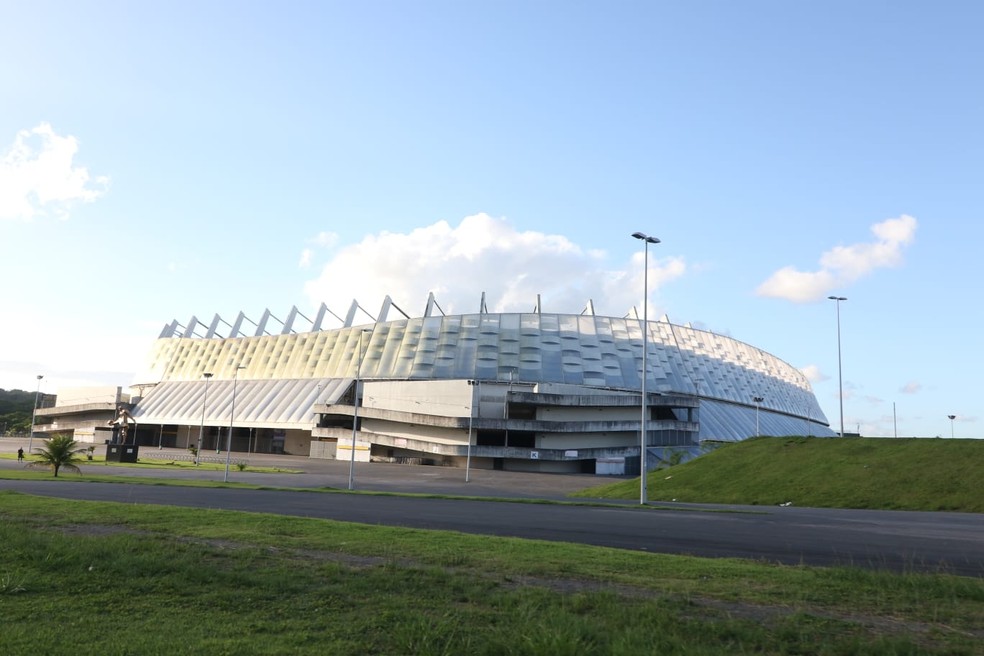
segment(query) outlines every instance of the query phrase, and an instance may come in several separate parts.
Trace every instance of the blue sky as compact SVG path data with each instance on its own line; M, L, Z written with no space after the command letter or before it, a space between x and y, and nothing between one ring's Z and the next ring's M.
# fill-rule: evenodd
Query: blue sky
M294 304L309 316L322 301L342 315L354 298L375 314L385 294L416 317L432 290L446 312L475 312L484 290L491 310L531 310L540 293L544 311L579 312L590 298L599 313L621 316L642 303L642 244L629 236L640 230L663 240L650 249L650 315L711 330L757 345L807 372L832 427L839 425L836 307L827 295L847 296L841 308L845 428L873 435L929 435L981 437L982 308L975 292L984 278L981 184L984 177L983 5L973 2L435 2L41 2L0 4L0 271L4 282L0 345L0 387L32 390L43 373L42 391L87 384L131 384L164 323L244 312L256 320L266 307L282 319Z

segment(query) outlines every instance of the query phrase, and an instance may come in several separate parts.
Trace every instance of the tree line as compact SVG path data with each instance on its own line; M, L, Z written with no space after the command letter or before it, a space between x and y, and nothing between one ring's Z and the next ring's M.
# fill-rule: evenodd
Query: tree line
M36 392L20 390L8 390L0 389L0 435L7 435L26 434L30 432L34 409ZM55 395L47 395L42 393L38 397L38 408L49 407L54 403Z

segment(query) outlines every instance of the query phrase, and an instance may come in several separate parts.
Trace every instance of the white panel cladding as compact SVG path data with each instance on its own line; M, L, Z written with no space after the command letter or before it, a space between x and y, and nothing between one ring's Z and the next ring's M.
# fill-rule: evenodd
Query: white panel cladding
M486 382L566 385L610 390L637 391L641 388L642 350L642 322L636 319L584 315L532 314L473 314L417 318L316 332L219 339L163 338L155 342L148 371L137 382L142 384L187 382L200 385L204 371L214 374L213 384L231 380L238 370L239 381L326 380L359 376L368 381L464 381L472 378ZM765 397L760 408L827 424L806 377L791 365L760 349L725 336L660 321L648 323L647 388L654 392L694 394L751 408L754 396ZM408 412L414 400L433 404L429 414L467 415L468 388L453 387L423 400L394 386L392 401Z

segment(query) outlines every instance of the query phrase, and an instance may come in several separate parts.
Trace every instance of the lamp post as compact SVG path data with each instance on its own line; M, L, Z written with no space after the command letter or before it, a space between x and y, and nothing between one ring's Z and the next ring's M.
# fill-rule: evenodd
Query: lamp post
M954 438L954 421L957 415L951 414L948 417L950 421L951 425L951 439Z
M646 437L647 429L646 423L648 410L646 396L647 364L648 302L648 245L661 243L659 239L640 232L634 232L631 236L644 242L644 304L642 331L643 335L642 359L641 396L640 454L640 504L645 504L647 500L647 455L646 451L647 441Z
M467 380L470 390L472 386L476 387L475 393L472 394L469 409L468 442L466 456L466 468L465 483L469 482L470 478L470 468L473 428L473 417L475 413L476 401L477 398L478 410L480 414L480 381L476 380Z
M756 436L761 435L759 424L759 412L760 404L764 401L764 397L758 396L754 396L753 400L756 404Z
M229 431L227 438L227 447L226 451L227 455L225 465L225 469L223 482L228 482L228 477L230 464L231 450L231 441L234 423L235 404L236 396L236 388L238 377L238 371L244 369L245 367L241 365L236 368L234 375L234 379Z
M828 299L835 301L837 309L837 326L838 348L838 368L839 390L840 414L840 436L844 437L844 423L843 400L842 366L841 347L840 312L840 302L848 300L846 297L838 296L829 296Z
M357 364L354 391L353 400L354 406L353 419L352 440L350 454L350 463L348 485L349 490L354 490L354 470L356 443L356 439L358 424L359 390L360 378L363 355L362 341L365 334L372 331L368 329L361 329L359 335Z
M31 454L36 420L36 414L38 407L39 393L41 380L43 379L43 375L37 375L37 385L34 408L32 415L32 421L29 442L28 454Z
M195 455L195 465L198 466L200 462L203 438L204 426L207 401L208 383L213 374L206 371L203 375L205 379L205 384L203 402L202 417L199 436L198 440L198 444Z

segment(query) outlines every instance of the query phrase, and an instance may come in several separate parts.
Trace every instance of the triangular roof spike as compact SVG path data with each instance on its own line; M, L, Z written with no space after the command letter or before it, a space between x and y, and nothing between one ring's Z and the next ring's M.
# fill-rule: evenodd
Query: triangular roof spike
M297 306L295 304L291 309L287 316L282 333L282 334L295 333L297 332L293 329L293 324L297 316L301 316L311 324L311 320L298 310Z
M293 323L298 313L297 305L291 306L291 308L286 317L281 334L288 334L294 332L292 328Z
M261 336L265 334L271 334L266 331L266 325L271 318L283 326L285 324L281 320L271 313L269 309L265 309L257 326L256 336Z
M389 295L385 295L380 311L378 315L378 319L373 319L376 321L387 321L390 308L394 308L404 316L405 318L410 319L409 315L405 312L399 306L394 303Z
M212 321L207 330L205 336L206 340L215 337L218 328L220 323L225 323L222 319L219 314L215 314Z
M359 307L357 300L353 299L349 309L343 322L343 327L350 327L353 325L356 312Z
M329 309L325 303L321 303L315 321L313 322L312 329L313 332L322 330L325 314L329 314L341 323L344 324L344 320L339 316Z
M381 321L386 321L388 318L389 308L393 305L390 295L385 295L378 314Z
M445 312L437 302L433 292L432 291L428 293L428 298L423 317L428 317L433 315L433 309L436 308L440 312L442 316L446 316Z
M325 315L328 311L327 306L323 301L320 305L315 318L312 324L312 332L316 332L320 331Z
M540 314L541 312L541 295L538 293L536 296L536 304L534 309L534 313L536 314Z
M592 299L589 299L585 307L581 313L582 315L587 314L593 316L595 315L595 310Z
M194 332L199 322L196 316L192 316L189 321L182 336L187 338L194 337Z
M671 323L669 319L667 314L664 313L658 320L660 322L667 323Z
M483 291L481 295L479 314L484 314L488 312L486 301L486 293Z
M172 320L170 323L165 325L160 335L160 338L168 338L172 337L176 334L179 327L181 327L177 320Z
M247 321L252 324L255 325L245 314L244 312L240 311L231 328L230 333L230 338L240 337L241 333L243 322Z
M344 327L351 327L354 323L355 317L357 310L362 310L373 322L377 321L376 317L367 312L358 302L354 298L344 321Z

